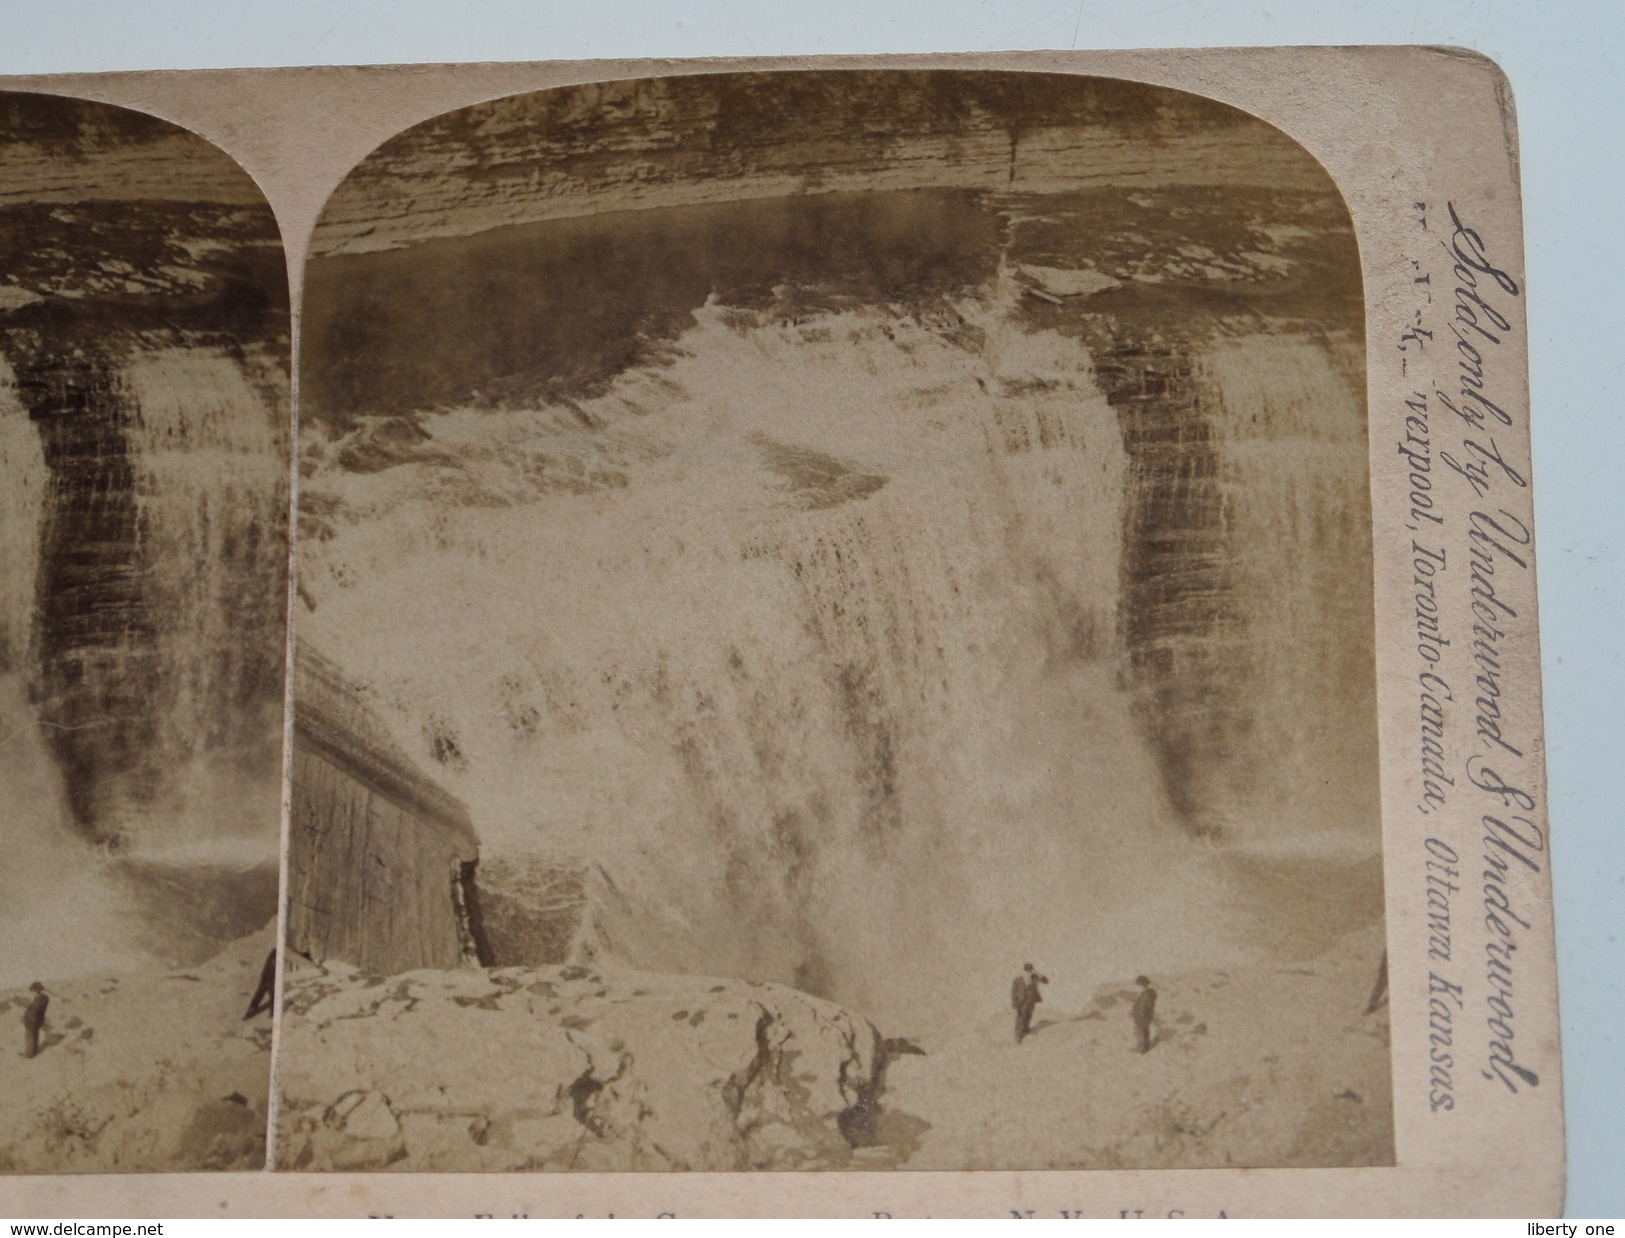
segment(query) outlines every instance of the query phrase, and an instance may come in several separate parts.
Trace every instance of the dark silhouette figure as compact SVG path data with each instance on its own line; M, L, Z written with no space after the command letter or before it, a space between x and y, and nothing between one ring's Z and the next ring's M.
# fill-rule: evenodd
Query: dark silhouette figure
M1388 969L1386 951L1383 952L1376 983L1364 1011L1366 1015L1372 1014L1387 1002L1388 979Z
M251 1019L262 1011L270 1008L273 1004L278 955L274 947L269 953L264 963L257 988L243 1017L244 1021Z
M25 1034L25 1057L31 1059L37 1056L40 1046L40 1035L44 1026L49 999L42 984L36 981L29 987L35 995L24 1011L22 1018Z
M1036 972L1031 962L1024 964L1023 973L1014 979L1012 986L1012 1003L1016 1012L1016 1040L1018 1044L1030 1033L1032 1020L1036 1006L1042 1000L1039 985L1050 983L1047 977Z
M1136 978L1136 983L1141 989L1133 1004L1131 1012L1137 1038L1138 1050L1141 1054L1148 1053L1153 1044L1151 1032L1158 992L1152 987L1148 977L1141 975Z

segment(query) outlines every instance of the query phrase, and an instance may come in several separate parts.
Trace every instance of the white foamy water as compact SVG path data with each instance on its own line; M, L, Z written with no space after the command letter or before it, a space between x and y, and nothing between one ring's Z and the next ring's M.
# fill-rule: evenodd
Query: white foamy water
M5 800L0 809L0 946L0 988L19 987L31 982L120 969L138 962L154 961L129 945L134 906L110 876L107 857L74 836L58 775L44 743L42 728L18 675L0 673L0 784Z
M319 465L333 447L315 446L303 488L321 503L340 503L332 539L302 542L304 588L317 605L301 615L299 636L346 668L415 758L468 804L487 854L570 854L592 869L593 948L641 968L784 979L893 1023L987 1004L1024 960L1065 959L1079 993L1125 966L1168 971L1245 958L1242 921L1225 903L1224 853L1182 831L1164 797L1156 758L1136 714L1118 628L1128 461L1118 425L1077 342L1017 327L987 303L959 307L985 338L979 350L958 349L931 326L880 309L827 313L792 326L717 308L700 311L671 366L628 371L602 399L518 412L454 410L427 417L424 461L361 475ZM1321 474L1294 472L1321 444L1262 446L1240 433L1225 468L1238 533L1286 557L1256 587L1304 590L1303 564L1320 544L1293 521L1325 521ZM1287 725L1260 733L1228 805L1246 846L1294 850L1335 827L1295 801L1293 781L1313 759ZM1263 398L1290 410L1325 396L1326 362L1281 344L1282 357L1218 356L1209 367L1246 424ZM1261 634L1299 632L1313 603L1291 595ZM1264 363L1287 374L1267 397L1225 375ZM1302 685L1296 669L1261 689L1284 701Z
M158 668L152 709L159 723L153 758L165 764L166 784L137 845L144 851L232 840L257 848L265 859L275 855L276 670L281 661L276 632L282 604L279 582L286 509L285 434L275 393L283 379L274 366L196 347L155 350L135 356L121 374L137 413L128 436L149 597L161 621L154 648ZM247 787L239 756L258 768L258 779Z

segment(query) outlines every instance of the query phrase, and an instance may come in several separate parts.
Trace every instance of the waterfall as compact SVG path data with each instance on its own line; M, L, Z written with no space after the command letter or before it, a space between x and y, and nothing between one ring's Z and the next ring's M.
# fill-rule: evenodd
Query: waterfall
M131 901L107 876L104 859L74 831L61 779L46 742L47 727L29 700L28 684L37 647L35 595L42 523L45 517L49 478L39 433L18 399L11 365L0 355L0 474L7 482L0 490L0 788L4 788L6 807L0 814L0 901L6 913L0 920L0 987L21 987L36 979L74 974L129 960L133 952L116 945L128 932Z
M872 193L647 210L436 239L400 252L317 260L308 285L327 299L307 324L299 638L343 668L400 746L468 806L506 914L540 897L535 939L556 946L574 916L576 954L650 969L786 981L899 1027L999 1012L1023 961L1066 960L1062 1002L1129 975L1307 957L1380 913L1370 583L1357 255L1339 202L1304 191L1105 190L1064 194ZM1299 222L1277 243L1264 229L1281 214ZM1330 884L1358 892L1325 909Z
M284 382L276 359L159 339L119 356L85 351L36 359L28 370L27 399L48 475L36 537L37 591L27 676L79 829L99 844L144 851L254 836L261 860L274 860L285 561Z
M0 215L0 795L0 845L0 967L7 983L202 961L226 942L261 928L275 913L286 574L288 319L286 272L274 215L244 170L206 140L146 114L65 97L0 92L0 164L6 168Z
M154 349L133 357L121 376L134 412L125 438L132 470L146 604L159 619L151 638L153 735L145 760L164 767L163 821L150 823L143 849L218 849L235 841L265 858L275 858L275 795L265 794L245 813L245 784L267 792L278 778L284 601L280 588L286 554L286 436L278 394L283 380L276 364L200 347Z
M46 418L29 418L11 363L0 368L0 467L9 484L0 491L0 529L0 783L7 797L0 879L0 984L206 958L223 941L258 927L274 908L283 570L286 485L278 362L179 347L133 353L123 364L83 357L29 373Z
M471 807L488 856L569 852L595 875L587 945L646 968L777 978L901 1020L985 1000L1029 954L1103 959L1124 934L1142 939L1144 957L1170 958L1187 947L1156 929L1159 865L1203 862L1163 797L1155 755L1138 727L1117 624L1129 465L1118 420L1075 342L1020 328L1002 306L968 302L958 307L978 346L944 341L939 326L877 308L827 313L794 324L717 307L699 311L672 365L632 371L569 419L550 407L499 413L452 410L423 417L419 461L381 472L309 471L302 492L331 522L304 546L304 585L313 602L299 633L369 686L400 741ZM579 460L602 446L594 485Z
M1380 816L1375 765L1365 746L1375 713L1371 628L1373 611L1369 526L1353 516L1368 508L1363 351L1358 340L1284 335L1219 340L1198 358L1197 369L1214 430L1217 475L1237 609L1248 617L1230 695L1246 698L1243 739L1235 745L1209 796L1240 846L1281 853L1342 854L1371 850L1373 824Z

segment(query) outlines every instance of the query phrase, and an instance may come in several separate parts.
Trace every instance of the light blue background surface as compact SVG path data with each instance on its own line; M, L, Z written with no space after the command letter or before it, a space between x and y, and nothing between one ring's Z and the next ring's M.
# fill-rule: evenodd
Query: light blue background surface
M1471 47L1497 59L1514 83L1521 135L1532 357L1534 462L1553 859L1556 887L1569 1157L1568 1216L1625 1216L1625 1070L1618 1057L1624 1012L1620 918L1625 915L1625 832L1605 787L1625 761L1624 572L1621 565L1625 436L1618 404L1625 373L1621 287L1625 280L1625 67L1625 4L1615 0L1443 0L1281 0L1268 4L1186 0L698 0L686 3L385 0L123 3L112 0L0 0L0 74L281 65L668 56L814 54L1284 44L1432 43ZM1520 1149L1509 1146L1496 1169L1515 1173Z

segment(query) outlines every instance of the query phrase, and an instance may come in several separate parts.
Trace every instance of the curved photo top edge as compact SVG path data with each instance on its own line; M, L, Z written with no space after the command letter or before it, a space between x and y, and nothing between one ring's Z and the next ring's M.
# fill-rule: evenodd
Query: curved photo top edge
M299 645L278 1167L304 1170L1019 1169L1393 1164L1376 721L1363 291L1349 211L1324 167L1273 125L1200 96L1119 80L1028 72L845 70L701 75L562 87L481 103L415 126L375 150L331 196L313 238L303 306ZM527 1060L524 1087L496 1064Z
M0 1053L0 1173L240 1170L264 1164L270 1089L269 1015L243 1019L276 938L291 422L289 292L277 219L250 176L225 153L191 131L132 109L60 95L0 90L0 736L0 796L8 805L0 886L0 1009L9 1010L19 1052Z

